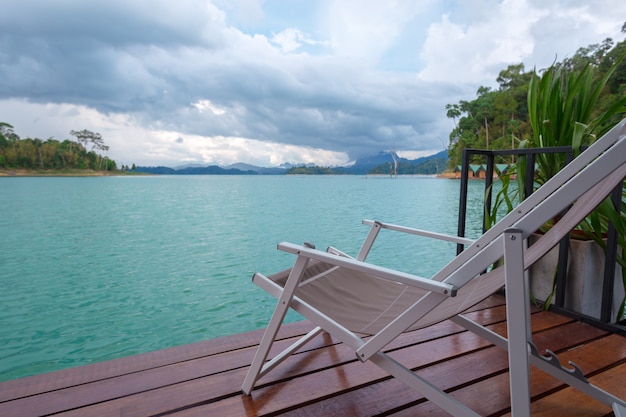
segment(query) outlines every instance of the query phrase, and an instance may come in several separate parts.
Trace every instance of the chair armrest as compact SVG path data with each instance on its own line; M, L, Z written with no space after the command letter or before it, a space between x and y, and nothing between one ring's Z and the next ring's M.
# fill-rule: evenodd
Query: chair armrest
M474 240L462 237L445 234L418 229L386 223L381 222L377 222L380 226L383 228L395 231L426 237L447 241L455 243L467 245L471 245L474 241ZM374 225L375 221L366 219L361 222L366 225Z
M378 266L349 258L286 242L278 243L278 249L282 251L290 253L310 259L314 259L320 261L333 265L342 267L388 280L400 283L453 297L456 295L457 289L452 285L383 267Z

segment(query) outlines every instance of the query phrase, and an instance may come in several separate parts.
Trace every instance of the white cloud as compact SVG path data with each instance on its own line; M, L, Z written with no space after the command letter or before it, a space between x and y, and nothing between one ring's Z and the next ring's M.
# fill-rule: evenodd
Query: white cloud
M443 15L440 21L431 24L428 33L428 38L422 50L422 57L427 66L420 73L421 78L428 81L455 81L461 83L491 83L495 81L494 71L504 69L509 64L522 62L531 55L536 44L530 33L530 29L544 14L529 7L524 0L511 0L493 5L488 14L470 25L454 21L450 14Z
M302 33L297 29L293 28L289 28L279 33L274 35L271 39L272 43L277 45L284 52L292 52L298 49L301 45L301 40L303 37Z
M225 110L214 105L210 100L205 99L203 100L199 100L192 104L193 107L197 108L200 112L205 112L203 111L208 110L212 112L213 114L218 115L222 115L226 113L226 111Z
M279 47L282 52L286 53L290 53L300 49L303 44L313 46L319 45L326 46L329 42L315 40L302 32L296 28L288 28L271 36L271 43Z
M611 0L603 1L592 6L587 3L520 0L506 0L499 2L486 0L465 3L464 11L468 11L471 15L460 13L446 13L437 21L432 23L428 30L428 37L420 54L426 65L419 75L422 79L428 81L455 81L461 83L494 84L498 72L510 64L524 63L528 69L547 67L556 59L560 60L573 55L576 50L591 43L599 43L606 37L617 35L626 15L626 2Z
M379 59L396 40L406 25L411 22L430 7L431 1L386 1L382 2L377 0L332 0L327 2L325 13L326 17L325 24L333 50L339 56L359 59L359 64L376 64Z

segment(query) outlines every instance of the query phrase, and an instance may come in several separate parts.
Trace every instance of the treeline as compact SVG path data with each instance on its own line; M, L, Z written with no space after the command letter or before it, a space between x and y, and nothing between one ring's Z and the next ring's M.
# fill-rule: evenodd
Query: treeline
M7 169L48 170L83 169L110 171L117 170L116 162L98 151L106 152L109 148L100 134L88 130L70 131L70 135L76 137L75 141L68 139L61 141L51 138L45 141L37 138L26 138L22 139L13 131L13 126L4 122L0 122L0 168Z
M435 158L433 159L427 160L418 164L411 162L398 162L397 167L392 164L386 164L380 165L370 170L367 174L374 174L379 175L383 174L396 175L434 175L444 172L447 162L447 158Z
M433 175L441 173L445 171L447 160L445 157L437 157L437 155L416 160L407 160L403 158L397 163L397 166L392 163L386 163L380 164L370 169L365 169L357 171L348 170L344 167L337 167L303 166L294 167L289 169L284 173L287 175L362 175L389 175L393 176L400 175Z
M328 167L322 167L315 165L317 166L303 166L293 167L287 170L285 174L288 175L334 175L339 173Z
M453 120L455 126L450 135L448 168L453 168L461 164L462 150L466 148L495 150L516 148L519 141L530 138L532 133L528 117L527 95L530 82L535 70L526 71L523 64L509 66L500 72L496 80L499 85L497 89L482 86L478 88L476 99L468 101L462 100L458 103L446 105L447 116ZM599 114L608 108L616 99L626 94L626 61L623 57L626 53L626 40L615 44L612 39L608 38L601 43L579 48L575 55L554 64L566 71L579 71L588 66L593 67L595 79L601 79L614 65L617 65L598 101L599 105L594 111ZM622 28L622 33L626 33L626 22ZM612 119L611 123L619 121Z

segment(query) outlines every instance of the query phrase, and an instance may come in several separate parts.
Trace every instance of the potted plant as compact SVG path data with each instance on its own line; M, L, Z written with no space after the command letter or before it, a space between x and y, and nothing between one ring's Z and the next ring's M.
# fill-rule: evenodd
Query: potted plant
M519 142L519 148L571 147L574 156L601 136L615 123L626 110L626 96L620 97L602 111L597 110L600 93L621 61L620 58L599 80L594 77L594 69L589 63L580 70L566 70L563 66L553 65L540 76L534 74L529 85L528 98L529 119L533 133L531 138ZM604 202L578 226L569 247L571 260L567 271L566 296L565 307L596 317L594 302L601 298L601 279L604 274L604 252L609 221L616 227L618 238L617 268L614 315L617 322L624 316L624 289L626 285L626 264L624 249L626 245L626 193L622 193L621 210L617 211L609 199ZM512 178L506 174L501 175L502 188L495 196L493 208L486 211L486 225L493 224L498 211L511 211L522 198L523 182L526 169L526 161L523 157L518 160L512 173L516 174L517 187L512 186ZM556 289L556 260L553 252L530 269L531 291L548 308ZM567 163L565 155L561 153L536 154L535 165L535 184L539 187L560 170ZM539 283L539 275L548 275L549 282Z

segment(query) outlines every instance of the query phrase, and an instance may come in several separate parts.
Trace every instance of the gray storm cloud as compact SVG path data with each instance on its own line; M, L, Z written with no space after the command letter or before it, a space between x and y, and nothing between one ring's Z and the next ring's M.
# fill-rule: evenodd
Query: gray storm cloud
M598 41L623 23L611 12L600 12L589 7L559 6L522 0L501 2L481 1L490 5L489 13L459 5L457 11L444 10L439 2L400 2L382 7L380 2L321 2L306 6L318 10L316 21L309 22L309 32L289 25L305 22L279 18L264 10L265 3L254 1L254 18L237 19L237 1L227 7L223 1L191 0L106 0L53 2L45 0L7 0L0 15L0 100L20 100L40 104L70 104L94 109L103 114L123 114L146 130L175 132L174 139L194 135L199 137L244 138L254 141L346 153L350 159L388 149L419 151L441 150L441 138L446 138L453 125L445 116L445 104L473 98L479 85L493 84L499 70L521 61L540 66L532 55L554 57L556 51L536 40L549 37L556 46L570 54L591 39ZM545 24L549 20L553 28L564 31L556 37ZM621 2L609 1L612 9L626 9ZM567 26L579 28L572 35L565 32ZM247 26L235 27L236 22L246 20ZM270 20L275 26L262 26Z

